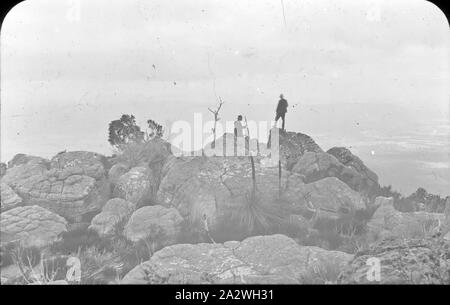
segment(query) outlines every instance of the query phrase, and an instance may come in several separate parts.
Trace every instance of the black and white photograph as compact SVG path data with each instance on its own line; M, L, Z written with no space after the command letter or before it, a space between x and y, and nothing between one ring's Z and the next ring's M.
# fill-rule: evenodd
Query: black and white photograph
M0 245L1 285L162 285L180 288L169 299L205 303L220 300L276 300L277 294L265 285L450 285L450 27L445 13L431 1L420 0L28 0L17 3L2 19L0 38L1 142L0 156L1 198ZM229 287L213 292L198 287Z

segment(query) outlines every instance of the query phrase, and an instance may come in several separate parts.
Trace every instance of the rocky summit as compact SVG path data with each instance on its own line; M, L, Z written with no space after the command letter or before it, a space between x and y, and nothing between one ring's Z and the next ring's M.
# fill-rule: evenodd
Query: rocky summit
M279 130L280 162L268 162L270 156L261 154L268 143L257 143L252 155L221 156L213 145L197 154L173 155L170 144L159 138L121 145L113 157L85 151L63 151L49 159L19 153L1 168L1 241L2 283L23 284L56 283L73 284L66 276L68 254L76 255L82 265L81 284L284 284L449 283L448 247L450 199L444 201L420 191L406 198L379 184L378 176L347 148L335 147L325 151L308 135L296 132ZM216 140L230 139L230 133ZM50 261L53 267L47 268Z

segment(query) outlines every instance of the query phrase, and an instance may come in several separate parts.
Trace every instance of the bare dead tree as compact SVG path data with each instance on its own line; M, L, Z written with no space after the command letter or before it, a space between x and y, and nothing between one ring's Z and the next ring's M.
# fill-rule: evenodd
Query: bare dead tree
M214 110L208 107L208 109L214 116L214 127L212 128L213 136L214 134L214 139L211 145L211 148L215 149L216 135L216 130L217 122L220 120L219 115L221 108L224 103L221 98L220 96L219 98L219 103L218 107Z

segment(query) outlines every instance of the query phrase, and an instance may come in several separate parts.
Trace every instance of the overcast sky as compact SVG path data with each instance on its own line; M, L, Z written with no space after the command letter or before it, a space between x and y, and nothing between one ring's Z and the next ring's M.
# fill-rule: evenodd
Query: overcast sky
M249 104L267 106L267 115L255 119L272 120L274 104L282 91L291 104L388 103L423 109L424 113L431 109L436 109L447 116L450 78L448 24L443 13L430 2L419 0L374 1L356 0L256 0L252 1L234 0L173 0L169 1L125 0L29 0L18 4L7 16L1 28L1 94L2 160L9 160L15 153L22 152L49 155L48 147L79 148L105 151L107 123L122 113L134 113L142 120L152 117L160 121L191 118L193 112L214 105L217 95L231 104L241 104L243 112ZM229 107L225 111L231 121L238 110Z

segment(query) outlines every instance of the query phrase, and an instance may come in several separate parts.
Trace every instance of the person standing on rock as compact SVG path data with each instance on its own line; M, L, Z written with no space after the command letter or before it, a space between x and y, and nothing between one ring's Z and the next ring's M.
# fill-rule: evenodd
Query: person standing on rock
M286 99L285 100L283 94L280 94L280 99L279 101L276 109L275 126L280 118L282 119L282 130L285 130L285 115L287 111L288 103Z
M247 128L246 124L241 120L243 119L242 115L238 115L237 119L234 123L234 155L237 156L238 154L238 142L241 143L241 141L245 141L246 138L244 136L244 128ZM243 145L244 144L246 142L242 142ZM244 150L244 154L245 156L245 152Z
M242 119L243 119L242 115L238 115L237 119L234 123L234 132L235 138L238 137L244 137L244 135L243 131L246 126L243 123Z

